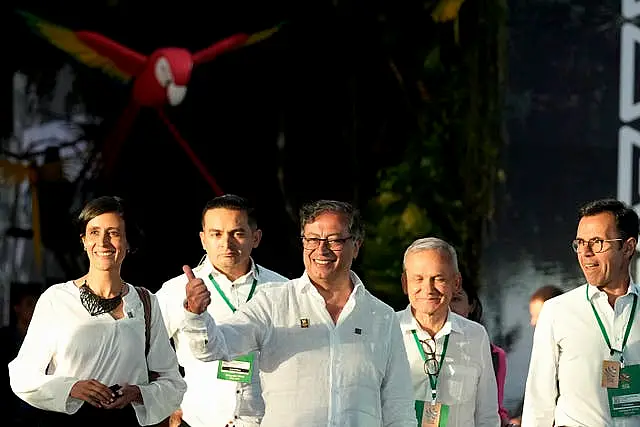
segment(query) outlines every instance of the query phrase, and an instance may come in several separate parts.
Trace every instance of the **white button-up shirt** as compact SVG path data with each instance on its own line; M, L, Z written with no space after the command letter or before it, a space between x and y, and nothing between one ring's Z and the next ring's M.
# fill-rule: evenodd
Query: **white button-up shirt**
M140 389L144 404L133 404L140 425L155 424L167 417L178 408L187 386L178 371L176 356L170 345L155 296L151 295L151 330L149 355L145 360L145 336L144 307L135 289L129 285L128 293L123 297L123 309L125 316L117 321L109 314L91 316L80 302L79 288L70 281L49 287L39 298L24 341L17 357L9 364L10 382L14 393L31 405L40 409L75 414L85 402L69 396L71 388L77 381L95 379L107 386L118 384L136 384ZM159 373L159 378L149 385L147 369Z
M409 368L398 322L393 309L369 293L355 274L351 273L354 289L335 324L326 308L326 302L304 273L302 277L284 283L262 287L253 299L238 310L226 324L216 325L207 311L199 316L185 311L187 319L184 331L190 336L192 352L202 360L226 359L255 350L260 350L260 375L265 405L262 427L379 427L413 427L417 425L413 403Z
M584 285L545 302L539 316L535 332L526 389L522 420L523 427L551 427L555 424L560 426L615 427L640 426L640 417L612 418L609 411L607 390L601 386L603 360L619 360L619 353L612 358L587 297L587 292L601 319L613 348L620 350L630 315L634 294L639 295L638 285L631 283L627 294L617 298L613 308L609 305L607 294L590 285ZM624 353L625 365L640 364L640 308L638 306Z
M232 419L236 426L250 426L259 425L264 409L258 375L259 365L259 357L254 358L254 373L251 384L217 379L219 361L203 362L194 357L181 330L185 318L183 304L185 298L187 277L183 274L166 282L156 294L161 309L168 335L173 338L179 363L184 368L186 381L188 386L181 405L184 420L192 427L224 426ZM252 262L250 271L232 283L226 276L215 269L208 260L193 270L196 277L202 278L211 294L211 303L207 309L218 324L226 323L233 313L209 278L210 273L236 310L247 301L254 280L258 281L256 290L266 282L285 282L287 278Z
M430 402L432 394L430 381L424 369L424 361L415 341L412 331L415 330L419 340L436 339L436 358L439 363L446 335L450 335L443 365L438 376L436 401L449 406L448 427L500 427L500 418L498 412L497 387L492 362L488 334L483 326L462 317L450 311L443 327L433 338L420 327L413 315L410 304L406 309L397 313L410 366L415 400Z

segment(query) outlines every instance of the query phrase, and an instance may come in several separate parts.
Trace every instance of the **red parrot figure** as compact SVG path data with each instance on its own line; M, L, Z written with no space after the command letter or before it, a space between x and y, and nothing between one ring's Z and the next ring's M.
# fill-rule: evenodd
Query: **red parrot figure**
M25 19L31 29L52 44L88 66L100 69L108 75L124 83L133 82L131 102L122 115L108 142L104 144L103 155L104 168L107 173L113 168L117 154L129 131L136 117L140 107L148 107L156 109L160 117L217 195L224 193L166 115L163 109L165 105L177 106L184 100L191 75L194 66L211 61L218 56L231 50L259 42L269 37L279 30L280 25L255 34L238 33L215 43L200 51L194 53L182 48L170 47L158 49L148 56L143 55L112 40L98 33L87 31L73 31L53 24L24 11L18 11Z

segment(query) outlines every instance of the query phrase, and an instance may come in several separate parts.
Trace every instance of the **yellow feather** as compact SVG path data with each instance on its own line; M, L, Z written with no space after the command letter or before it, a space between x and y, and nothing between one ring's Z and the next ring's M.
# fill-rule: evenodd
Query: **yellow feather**
M99 54L94 50L78 39L74 32L66 28L50 23L25 12L20 12L27 20L32 29L42 37L48 40L51 44L73 56L79 61L90 67L101 69L108 75L126 82L130 80L132 76L124 72L110 59Z

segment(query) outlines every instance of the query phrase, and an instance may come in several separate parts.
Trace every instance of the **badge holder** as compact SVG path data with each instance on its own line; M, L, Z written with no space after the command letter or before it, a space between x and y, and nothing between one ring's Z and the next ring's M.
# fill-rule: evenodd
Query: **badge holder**
M254 354L251 353L247 355L240 356L230 361L226 361L220 360L218 369L217 378L219 379L244 383L250 383L252 378L254 362Z
M613 418L635 416L640 414L640 365L631 365L620 368L617 387L608 387L607 390L610 413Z

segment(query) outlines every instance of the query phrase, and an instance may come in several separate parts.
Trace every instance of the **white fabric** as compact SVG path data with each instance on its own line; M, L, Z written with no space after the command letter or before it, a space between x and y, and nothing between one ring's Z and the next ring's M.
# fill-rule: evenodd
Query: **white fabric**
M439 362L446 335L450 335L443 365L438 378L436 401L450 407L447 427L500 427L497 397L497 386L491 358L490 344L487 332L483 326L462 317L450 311L443 327L433 338L420 327L412 313L410 304L406 309L397 313L410 366L415 400L430 402L432 394L429 379L424 370L424 362L411 331L415 330L420 340L435 338L437 359Z
M18 355L9 365L10 381L14 393L31 405L42 409L72 414L78 411L84 402L69 396L72 386L79 380L95 379L108 386L125 383L139 385L144 405L133 404L140 425L156 424L178 408L187 385L179 374L176 356L170 345L155 296L151 295L152 310L150 348L148 359L148 368L161 374L157 380L149 384L145 356L145 337L144 308L136 290L130 284L127 295L123 296L125 317L116 321L109 313L92 317L83 306L80 300L78 287L71 281L49 287L39 298L26 336Z
M611 356L586 295L587 286L590 298L597 310L614 349L620 349L629 318L633 301L633 294L639 295L638 285L631 284L626 295L618 297L613 308L609 305L606 293L591 285L584 285L545 302L539 316L536 327L526 388L522 420L523 427L550 427L555 425L566 426L630 427L640 425L640 417L616 418L610 416L606 389L601 387L602 369L603 360L620 360ZM625 365L640 364L640 299L624 354Z
M179 364L185 369L185 380L188 386L181 405L184 420L192 427L224 426L227 422L234 420L236 426L250 426L259 425L264 409L258 375L259 365L258 357L255 358L254 373L251 385L217 379L219 361L203 362L195 358L192 354L185 336L180 330L185 319L183 305L186 294L185 286L188 278L183 274L166 282L156 294L169 336L173 338ZM203 279L211 294L211 303L207 309L218 323L225 323L233 313L208 278L211 273L217 283L236 309L246 302L254 279L258 279L256 291L266 283L288 281L285 277L252 262L252 268L247 274L232 282L223 274L217 271L208 260L193 270L196 277Z
M187 319L184 331L190 338L191 349L200 360L226 359L260 349L260 376L265 404L265 412L262 427L345 427L416 427L416 421L410 384L410 373L398 322L393 309L370 294L356 275L351 272L354 288L335 325L327 310L324 300L305 273L302 277L283 283L264 287L225 324L217 325L206 311L200 316L184 311Z

